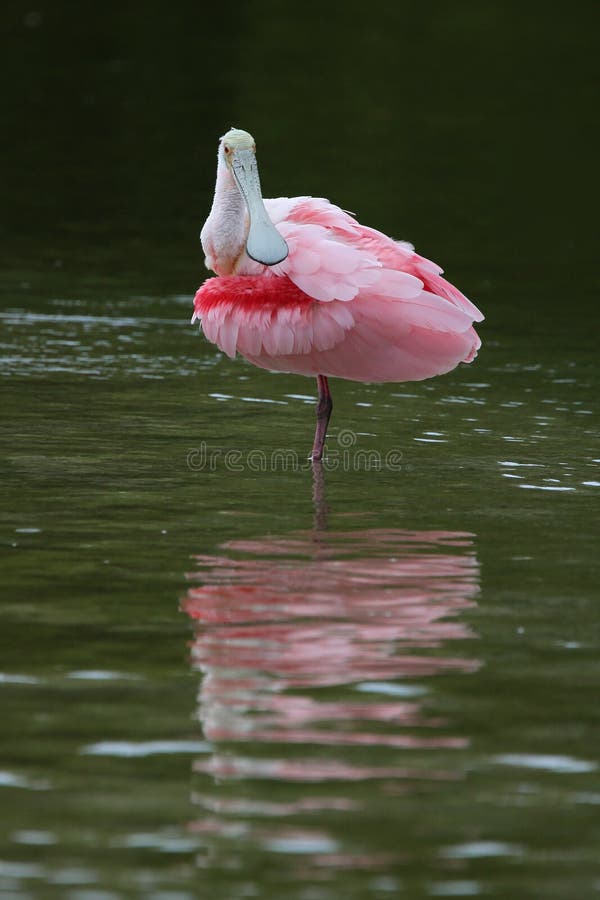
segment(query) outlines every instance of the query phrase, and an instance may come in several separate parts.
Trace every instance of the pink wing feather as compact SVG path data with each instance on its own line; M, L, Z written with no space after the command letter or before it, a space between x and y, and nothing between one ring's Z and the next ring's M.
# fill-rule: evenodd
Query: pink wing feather
M440 374L474 358L481 343L471 324L484 318L476 307L441 276L442 269L414 252L410 244L394 241L380 232L360 225L351 215L323 199L305 197L264 201L270 216L289 246L289 256L281 263L269 268L248 260L244 274L207 279L196 295L194 318L200 318L205 335L231 357L237 352L263 368L309 375L323 374L361 381L395 381L418 380Z

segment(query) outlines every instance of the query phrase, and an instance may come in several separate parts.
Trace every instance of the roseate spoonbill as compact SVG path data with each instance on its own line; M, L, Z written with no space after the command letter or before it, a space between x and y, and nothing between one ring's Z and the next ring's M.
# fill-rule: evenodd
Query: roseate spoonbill
M193 320L200 319L205 336L233 359L236 351L260 368L316 376L318 387L317 422L312 453L314 462L322 459L332 402L328 381L330 376L365 382L396 382L420 380L453 370L459 362L471 362L481 343L472 323L484 319L481 313L461 292L441 277L441 268L417 254L409 243L395 240L374 229L361 225L348 213L323 198L303 197L262 200L254 140L249 133L232 128L220 139L215 193L211 210L200 234L207 265L218 276L207 279L196 293Z

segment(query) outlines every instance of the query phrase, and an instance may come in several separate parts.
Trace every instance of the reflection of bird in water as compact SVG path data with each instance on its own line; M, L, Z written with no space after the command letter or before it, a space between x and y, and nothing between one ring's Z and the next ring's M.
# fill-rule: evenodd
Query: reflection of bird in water
M471 362L481 343L472 325L484 318L477 308L442 276L440 267L416 254L410 244L395 241L380 232L360 225L352 216L326 200L307 197L262 200L253 138L246 132L233 128L220 140L216 188L212 208L201 235L207 266L219 275L206 281L196 294L194 318L200 318L205 335L232 358L237 351L252 363L267 369L317 376L319 399L312 459L321 460L332 403L328 376L366 382L395 382L420 380L452 370L461 362Z
M284 539L271 538L224 543L220 556L197 556L198 571L189 577L202 583L188 591L182 607L199 625L192 651L193 664L204 673L198 707L206 738L215 743L259 742L265 745L336 745L338 757L291 759L289 752L243 758L215 752L207 768L223 775L250 775L307 780L324 777L352 778L365 776L365 769L344 758L344 747L367 745L382 748L454 748L464 746L466 739L442 733L444 722L422 710L423 679L444 672L472 672L478 668L477 661L447 652L446 643L473 637L469 627L455 617L472 606L478 589L478 567L469 534L435 531L375 530L340 533L311 532ZM380 768L369 763L368 770L379 774Z

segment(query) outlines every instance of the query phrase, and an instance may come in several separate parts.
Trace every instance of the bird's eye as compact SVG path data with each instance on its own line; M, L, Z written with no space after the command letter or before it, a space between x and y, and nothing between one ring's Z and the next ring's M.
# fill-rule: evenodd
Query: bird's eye
M227 155L229 153L231 149L228 145L224 145L224 151Z

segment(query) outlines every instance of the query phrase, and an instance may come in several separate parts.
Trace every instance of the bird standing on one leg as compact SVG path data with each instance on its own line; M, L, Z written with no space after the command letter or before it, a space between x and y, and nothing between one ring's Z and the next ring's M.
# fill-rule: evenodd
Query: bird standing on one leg
M211 211L200 235L208 267L218 275L205 281L196 294L194 319L200 319L205 336L232 358L237 352L262 368L318 377L317 425L312 454L313 461L322 458L332 403L327 377L331 376L366 382L396 382L420 380L452 370L460 362L471 362L481 343L472 325L484 317L465 296L442 277L440 267L417 254L409 243L393 240L382 233L359 224L352 216L323 198L302 197L262 200L254 140L249 133L233 128L220 139L216 187Z

